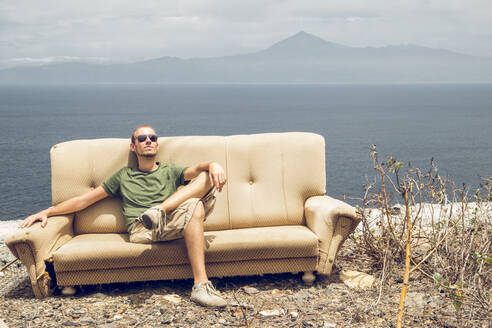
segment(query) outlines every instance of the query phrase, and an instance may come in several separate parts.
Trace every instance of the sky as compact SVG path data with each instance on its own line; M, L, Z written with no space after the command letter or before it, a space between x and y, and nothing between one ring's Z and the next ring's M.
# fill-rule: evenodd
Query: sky
M138 2L133 0L110 0L86 1L64 0L0 0L0 68L26 64L39 64L57 61L82 61L102 63L131 62L166 56L185 58L225 56L259 51L300 31L311 33L328 41L354 47L381 47L390 45L409 44L435 48L442 48L471 55L492 57L492 0L341 0L337 1L261 0L238 1L234 0L197 0L175 1L147 0Z

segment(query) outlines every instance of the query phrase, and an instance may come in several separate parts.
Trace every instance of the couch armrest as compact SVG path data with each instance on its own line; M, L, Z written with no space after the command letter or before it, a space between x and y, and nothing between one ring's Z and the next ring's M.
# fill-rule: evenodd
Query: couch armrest
M31 227L24 229L20 229L5 239L5 243L13 254L26 266L34 293L37 298L42 298L50 295L52 290L52 284L50 276L46 271L45 261L52 256L53 252L73 237L73 228L72 223L73 219L73 215L60 216L50 217L46 226L42 228L40 222L35 223Z
M355 208L342 201L326 196L315 196L307 199L305 203L305 209L306 225L319 237L319 259L317 269L318 274L330 275L333 264L338 251L343 242L355 229L361 219L357 214Z

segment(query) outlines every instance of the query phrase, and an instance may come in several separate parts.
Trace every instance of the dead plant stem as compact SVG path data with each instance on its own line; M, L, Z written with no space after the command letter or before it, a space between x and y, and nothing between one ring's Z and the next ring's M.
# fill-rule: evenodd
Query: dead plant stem
M383 194L383 204L385 209L388 225L388 227L393 238L393 239L398 246L401 251L402 247L397 238L394 232L392 225L391 219L391 215L388 204L388 199L385 184L385 177L386 173L380 166L379 171L381 175L381 187Z
M399 309L397 317L397 328L401 328L404 311L405 299L409 281L410 271L411 244L412 232L412 222L410 216L410 207L408 195L409 192L412 193L412 186L411 184L403 189L403 194L405 202L405 206L406 210L405 215L407 222L407 230L405 264L405 268L402 289L400 296L400 300Z
M420 265L426 261L438 248L442 242L446 239L446 237L448 234L450 232L457 226L458 222L456 220L450 230L449 228L442 237L434 247L423 259L410 270L410 274L411 273L417 269L418 269Z

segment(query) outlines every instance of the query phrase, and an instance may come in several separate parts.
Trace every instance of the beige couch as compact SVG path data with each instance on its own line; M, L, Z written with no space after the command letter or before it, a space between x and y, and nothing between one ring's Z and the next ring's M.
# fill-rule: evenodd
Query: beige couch
M305 272L303 279L308 283L314 281L313 270L320 274L330 274L339 247L359 222L354 208L341 201L325 196L325 146L323 136L309 133L272 133L265 134L227 136L197 136L160 138L159 161L190 165L203 161L217 161L225 168L228 180L223 191L217 194L215 210L207 220L205 226L207 273L213 277L289 272ZM27 229L20 230L6 239L7 247L26 265L36 298L51 295L56 285L65 286L151 280L160 280L192 277L183 240L151 244L133 244L129 242L119 198L111 198L102 201L80 212L51 218L44 229L38 223ZM56 145L51 150L52 182L52 202L56 204L96 187L122 166L135 164L134 155L130 152L128 139L74 140Z

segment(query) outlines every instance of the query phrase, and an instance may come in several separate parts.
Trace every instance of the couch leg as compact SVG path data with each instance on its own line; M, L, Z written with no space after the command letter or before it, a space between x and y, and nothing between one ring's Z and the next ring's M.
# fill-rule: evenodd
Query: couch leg
M313 271L308 271L310 272L304 272L302 279L307 285L311 285L315 281L316 277L313 273Z
M76 289L72 286L64 286L61 292L64 296L71 296L75 295L76 291Z

